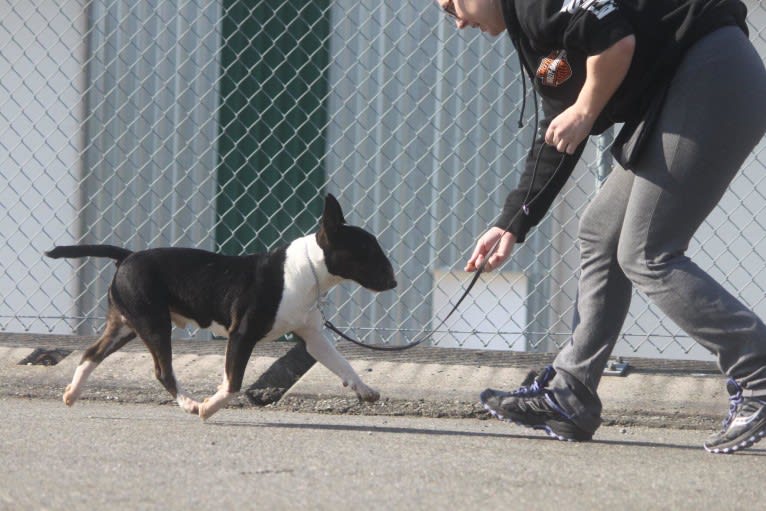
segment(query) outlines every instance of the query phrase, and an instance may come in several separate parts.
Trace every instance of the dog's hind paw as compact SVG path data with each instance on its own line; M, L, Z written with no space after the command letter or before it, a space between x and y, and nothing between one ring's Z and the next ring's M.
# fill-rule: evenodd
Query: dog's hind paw
M198 405L198 415L202 420L206 420L225 406L234 395L233 393L219 391L214 395L204 399L202 403Z
M215 406L213 401L212 401L211 397L204 398L203 403L198 403L198 416L204 421L206 420L214 414L215 414L219 407Z
M198 406L198 416L204 421L206 420L215 413L215 410L210 410L206 403L209 400L205 399L205 402Z
M199 409L200 405L197 401L190 397L185 395L179 394L177 398L177 402L182 409L187 412L195 415L199 414Z

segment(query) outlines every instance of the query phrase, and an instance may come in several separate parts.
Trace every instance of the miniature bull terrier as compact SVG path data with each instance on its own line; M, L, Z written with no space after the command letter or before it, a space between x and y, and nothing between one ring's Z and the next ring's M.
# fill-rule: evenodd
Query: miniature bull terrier
M319 297L341 282L351 280L368 289L378 292L393 289L397 284L392 266L375 237L364 229L346 224L340 205L332 195L327 195L318 231L270 252L241 256L229 256L192 248L156 248L134 252L110 245L86 245L58 246L44 254L52 258L106 257L115 260L117 268L108 293L109 304L104 331L98 340L86 350L63 396L64 402L71 407L80 396L87 378L104 359L138 336L153 356L156 377L184 410L206 419L226 405L241 388L245 369L256 343L276 339L290 331L305 340L308 353L340 378L344 386L350 386L361 401L373 402L379 400L379 393L365 384L347 361L323 334L323 322L318 302ZM216 393L200 403L185 392L176 380L172 366L171 325L206 328L227 339L223 381Z

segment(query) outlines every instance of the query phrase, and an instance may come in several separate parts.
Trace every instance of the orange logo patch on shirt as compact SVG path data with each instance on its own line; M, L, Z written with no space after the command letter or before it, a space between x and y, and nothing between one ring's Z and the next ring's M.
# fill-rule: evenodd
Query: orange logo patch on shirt
M572 75L572 69L567 59L565 50L557 50L550 53L547 57L543 58L537 70L537 76L541 81L543 85L556 87L567 81Z

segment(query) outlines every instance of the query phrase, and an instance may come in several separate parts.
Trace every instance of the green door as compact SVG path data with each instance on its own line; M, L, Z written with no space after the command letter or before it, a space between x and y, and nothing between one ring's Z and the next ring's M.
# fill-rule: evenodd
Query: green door
M218 148L219 152L216 239L219 250L230 255L267 250L313 230L322 211L322 191L325 180L323 161L325 146L327 75L329 56L329 0L307 2L303 0L223 0L221 73Z

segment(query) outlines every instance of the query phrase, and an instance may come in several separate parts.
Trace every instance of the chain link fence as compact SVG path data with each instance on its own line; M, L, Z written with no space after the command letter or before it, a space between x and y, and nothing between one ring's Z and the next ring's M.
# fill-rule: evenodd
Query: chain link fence
M110 243L133 249L170 245L196 247L233 254L268 250L316 229L325 192L338 196L349 222L373 230L392 259L400 285L397 290L376 295L346 284L332 291L324 312L335 324L368 343L403 344L437 324L471 279L461 271L477 237L494 221L509 190L517 181L531 137L532 114L528 108L523 128L517 126L523 95L516 56L507 37L491 39L474 30L458 31L430 0L383 2L341 0L299 1L257 1L0 0L0 280L0 331L95 334L102 327L113 264L97 260L47 261L41 254L55 244ZM578 216L610 167L608 134L591 140L584 157L550 214L502 270L483 277L459 311L429 341L435 346L555 351L569 338L576 292ZM722 202L697 235L689 255L761 315L766 317L766 214L766 148L760 144ZM616 354L705 359L711 357L640 295L636 294ZM766 0L749 0L751 39L766 56ZM208 335L204 332L175 331L179 337Z

